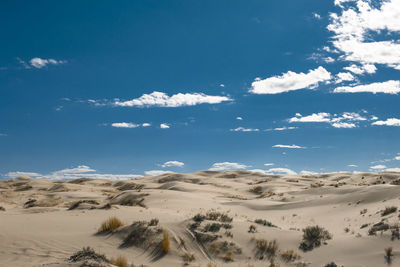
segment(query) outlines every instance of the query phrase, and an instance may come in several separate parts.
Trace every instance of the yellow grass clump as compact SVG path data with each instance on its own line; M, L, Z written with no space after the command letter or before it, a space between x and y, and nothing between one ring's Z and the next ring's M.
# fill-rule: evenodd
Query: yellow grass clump
M162 248L165 254L169 253L170 249L170 244L169 235L167 231L164 231L163 236L162 244Z
M116 257L118 258L112 258L110 259L110 263L116 266L121 267L128 267L128 263L125 257L121 256Z
M124 225L123 224L118 218L114 216L115 217L111 217L104 222L103 222L98 231L98 233L113 232L120 227Z

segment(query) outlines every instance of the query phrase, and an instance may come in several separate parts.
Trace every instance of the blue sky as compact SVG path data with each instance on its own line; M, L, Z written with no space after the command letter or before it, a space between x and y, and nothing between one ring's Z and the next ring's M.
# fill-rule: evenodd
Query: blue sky
M204 0L148 1L1 1L0 6L0 49L0 174L5 178L25 175L57 179L86 176L119 179L158 174L166 171L187 172L210 169L217 170L242 169L257 170L269 173L300 173L346 171L400 171L400 96L400 0L340 0L318 1Z

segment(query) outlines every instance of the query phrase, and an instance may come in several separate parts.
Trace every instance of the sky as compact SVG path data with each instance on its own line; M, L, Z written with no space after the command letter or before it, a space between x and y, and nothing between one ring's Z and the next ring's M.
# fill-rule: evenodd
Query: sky
M0 178L12 178L23 175L53 179L67 179L81 177L127 179L170 172L190 173L201 170L252 170L265 173L304 174L333 172L400 171L400 0L263 0L237 0L49 1L17 1L0 1Z

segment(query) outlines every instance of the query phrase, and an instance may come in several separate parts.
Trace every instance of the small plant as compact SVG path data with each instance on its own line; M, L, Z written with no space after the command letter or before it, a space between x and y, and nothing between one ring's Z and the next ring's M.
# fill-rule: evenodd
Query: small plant
M223 256L223 260L227 262L231 262L235 260L233 260L233 255L232 251L228 251L224 257Z
M280 266L279 263L276 262L274 258L270 258L268 267L279 267Z
M123 223L116 217L110 217L109 219L102 223L102 224L98 230L98 233L100 233L115 232L119 227L123 226Z
M121 267L128 267L128 263L126 258L122 256L118 256L117 258L112 258L110 259L110 263L116 266Z
M256 240L256 247L257 251L256 253L256 257L260 259L264 259L264 256L267 256L269 259L275 257L278 250L278 245L276 240L270 241L269 241L262 239L258 239L260 240Z
M385 216L389 214L393 213L397 211L397 207L393 206L389 207L387 207L382 211L381 216Z
M270 222L266 220L262 219L256 219L254 222L258 224L270 227L277 227L274 225Z
M150 226L157 226L159 222L160 221L156 218L154 218L150 220L149 225Z
M338 267L337 264L336 264L333 262L327 264L323 267Z
M104 255L96 253L93 248L89 247L84 247L82 250L78 251L72 255L69 259L69 261L74 262L76 262L88 260L93 260L99 262L104 262L108 263L109 261Z
M259 195L263 193L263 189L262 186L256 186L254 187L249 190L249 191L255 194Z
M321 227L317 226L310 226L304 229L303 230L303 239L301 243L300 244L299 248L304 251L309 251L321 245L321 242L324 242L332 238L331 234L328 231Z
M169 235L167 231L164 231L163 236L162 244L162 248L165 254L169 253L170 249L170 244Z
M197 222L201 222L205 220L205 216L201 214L196 214L193 218L194 221Z
M350 231L349 227L345 227L344 229L345 233L349 233Z
M189 263L195 260L195 258L194 254L185 253L182 257L183 257L184 265L189 265Z
M301 258L301 256L293 250L287 250L283 252L280 255L283 260L287 262L292 262Z
M250 225L248 232L251 233L255 233L256 231L256 226L254 225Z
M393 251L392 247L388 247L386 248L385 249L385 258L388 264L390 264L392 260L393 255Z
M366 208L360 211L360 215L363 215L367 213L367 209Z
M230 231L225 231L225 235L228 237L233 238L233 233Z
M222 226L222 224L216 223L211 223L213 224L209 224L205 225L204 230L206 232L218 232Z

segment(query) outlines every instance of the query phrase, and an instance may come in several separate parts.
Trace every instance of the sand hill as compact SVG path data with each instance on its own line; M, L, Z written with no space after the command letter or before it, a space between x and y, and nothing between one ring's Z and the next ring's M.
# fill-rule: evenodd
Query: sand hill
M173 173L127 181L96 180L83 178L70 181L54 181L21 177L11 180L0 181L0 266L45 266L49 267L76 266L124 266L124 259L131 266L309 266L391 266L400 266L399 214L400 200L400 173L336 173L306 176L284 175L266 175L245 171L214 172L204 171L191 174L179 174Z

